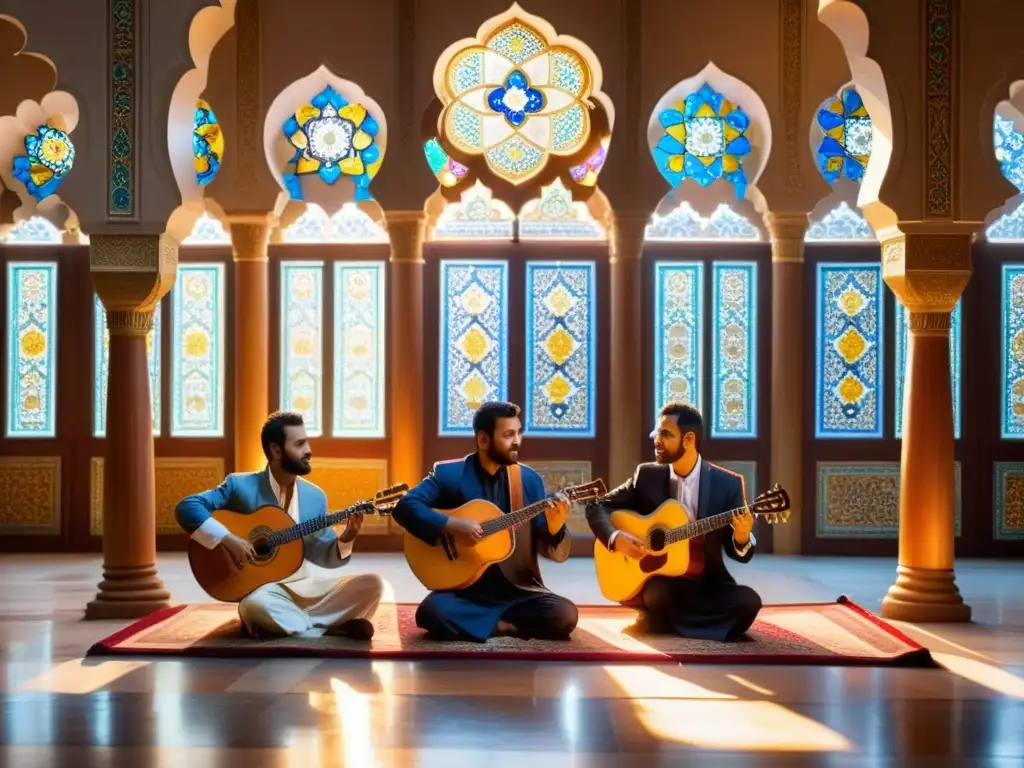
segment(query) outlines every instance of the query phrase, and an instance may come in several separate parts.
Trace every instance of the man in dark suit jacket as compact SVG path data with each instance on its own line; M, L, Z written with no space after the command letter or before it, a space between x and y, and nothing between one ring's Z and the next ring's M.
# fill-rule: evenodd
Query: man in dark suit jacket
M568 559L571 540L566 526L569 505L560 499L555 506L516 530L514 553L506 560L487 569L477 582L461 590L431 592L417 609L416 621L432 638L484 642L493 635L511 635L526 639L567 639L579 620L576 606L566 598L551 593L543 583L537 561L538 554L560 563ZM543 479L532 469L517 462L522 433L519 406L504 402L487 402L476 411L473 424L478 451L463 458L436 463L431 473L400 500L393 513L394 519L412 535L433 546L444 532L471 542L482 538L482 528L471 520L448 516L435 510L454 509L472 500L487 500L507 514L512 512L509 467L518 464L521 479L523 504L527 506L546 497Z
M643 542L613 527L610 514L617 509L628 509L644 516L653 513L662 502L675 497L697 519L747 507L742 477L703 460L699 452L704 422L696 407L673 402L663 408L653 437L657 462L639 465L633 477L596 503L587 506L587 520L596 537L611 550L637 558L644 557ZM723 553L741 563L750 561L757 543L752 533L753 517L748 511L733 521L731 528L720 528L704 536L704 568L698 578L655 576L648 581L633 605L642 610L640 627L653 632L673 631L684 637L724 641L736 639L749 629L761 607L761 599L753 589L737 584L724 565ZM674 546L688 546L681 542Z

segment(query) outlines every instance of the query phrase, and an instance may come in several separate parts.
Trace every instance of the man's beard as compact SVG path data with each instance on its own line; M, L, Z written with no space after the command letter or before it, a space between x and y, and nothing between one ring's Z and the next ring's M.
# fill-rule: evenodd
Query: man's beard
M489 445L487 450L488 458L496 464L504 466L515 464L517 463L517 459L512 458L508 455L499 452L493 443ZM515 450L518 451L517 447Z
M311 471L311 467L309 463L309 457L304 457L303 461L297 461L286 455L282 455L281 462L281 468L283 471L293 475L302 476L309 474Z
M658 457L656 453L657 463L663 465L668 465L673 464L677 461L682 458L685 453L685 448L680 447L676 453L672 453L666 450L663 455Z

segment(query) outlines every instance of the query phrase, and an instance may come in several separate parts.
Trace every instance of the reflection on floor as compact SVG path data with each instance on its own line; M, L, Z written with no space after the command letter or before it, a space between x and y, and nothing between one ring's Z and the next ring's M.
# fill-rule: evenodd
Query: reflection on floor
M960 561L957 581L977 620L969 626L900 627L930 649L946 670L667 665L652 666L505 662L355 662L300 659L82 660L88 645L117 628L118 623L80 621L82 608L92 596L101 570L98 556L9 556L0 561L0 695L0 766L139 766L397 766L606 766L641 756L645 765L677 765L686 757L730 765L1021 765L1024 760L1024 565L1019 562ZM895 573L891 559L791 558L764 556L732 569L739 580L757 587L766 602L829 601L843 593L875 612ZM367 555L354 557L350 572L377 571L388 581L388 598L414 602L426 594L397 555ZM580 603L602 603L589 559L574 559L563 565L544 564L548 585ZM178 602L207 600L192 581L183 555L161 556L159 571Z

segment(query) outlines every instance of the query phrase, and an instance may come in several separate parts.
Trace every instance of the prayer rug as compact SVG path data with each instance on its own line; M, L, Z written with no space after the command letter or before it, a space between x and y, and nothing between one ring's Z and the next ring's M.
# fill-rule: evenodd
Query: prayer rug
M892 626L842 596L835 603L765 605L746 639L728 643L685 639L673 636L636 634L629 629L637 615L631 610L615 606L581 606L579 625L568 642L493 638L486 643L432 641L415 624L415 604L381 604L374 619L376 634L370 643L329 636L255 640L244 636L235 604L190 604L157 611L93 645L87 655L209 656L224 657L306 657L395 659L454 658L617 663L630 662L654 663L670 661L692 663L901 666L935 666L927 650Z

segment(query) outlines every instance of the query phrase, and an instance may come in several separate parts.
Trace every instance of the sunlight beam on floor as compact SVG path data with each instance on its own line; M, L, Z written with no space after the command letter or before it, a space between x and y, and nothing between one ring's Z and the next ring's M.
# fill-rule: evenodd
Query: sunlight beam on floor
M951 654L940 653L932 651L931 654L934 660L951 672L965 679L1008 697L1019 699L1024 699L1024 679L1013 673L998 666L977 659Z
M88 694L102 689L114 681L131 672L149 665L150 661L125 661L115 660L99 662L86 662L84 657L67 661L42 674L36 676L23 683L18 690L24 692L40 692L79 695Z

